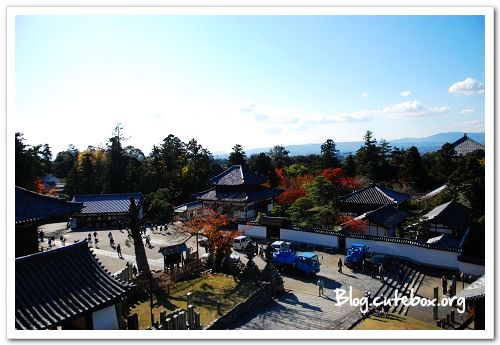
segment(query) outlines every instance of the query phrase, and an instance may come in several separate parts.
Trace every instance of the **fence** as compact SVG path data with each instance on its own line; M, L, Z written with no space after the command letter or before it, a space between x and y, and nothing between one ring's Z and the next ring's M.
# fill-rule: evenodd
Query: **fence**
M121 280L125 282L128 282L132 280L133 276L133 269L131 265L127 265L125 268L113 274L114 277Z
M340 249L340 239L345 240L345 248L349 247L354 243L366 244L370 249L373 252L399 257L419 264L461 271L468 275L479 276L484 274L484 265L473 263L459 261L458 258L462 252L461 248L424 243L415 240L391 237L374 236L359 234L345 234L319 229L308 229L294 227L290 228L280 228L280 239L293 242L295 247L304 248L311 250L323 250L328 252ZM247 236L254 237L253 234L258 234L257 238L262 238L262 234L266 234L265 227L254 224L239 224L239 230L244 232Z

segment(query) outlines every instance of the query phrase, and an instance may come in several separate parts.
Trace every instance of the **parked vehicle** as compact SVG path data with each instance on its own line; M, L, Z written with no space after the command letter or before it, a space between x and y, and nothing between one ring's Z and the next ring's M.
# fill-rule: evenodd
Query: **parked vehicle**
M347 249L347 253L345 257L344 263L347 267L354 268L359 268L362 264L363 261L367 255L369 249L366 245L362 244L352 244L350 248Z
M317 254L313 252L305 252L299 253L289 250L280 250L280 251L273 253L273 261L277 268L281 270L285 270L299 273L307 276L311 276L319 273L320 269L320 263Z
M237 236L237 237L233 239L233 248L236 250L243 250L251 243L252 243L251 239L247 236L241 235L243 236Z
M282 241L280 240L281 241L276 241L271 244L272 247L274 252L278 252L284 250L290 250L291 243L289 242Z

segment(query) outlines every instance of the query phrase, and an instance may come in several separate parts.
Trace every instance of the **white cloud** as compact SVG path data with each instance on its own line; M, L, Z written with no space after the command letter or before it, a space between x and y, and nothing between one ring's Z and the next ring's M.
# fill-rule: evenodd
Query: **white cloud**
M405 91L400 92L400 96L405 97L409 96L410 94L411 96L411 92L407 90Z
M467 109L463 109L460 113L462 114L466 114L473 113L475 110L472 108L465 108Z
M452 123L452 126L465 132L477 132L484 131L485 127L484 126L484 121L480 120L473 120L469 121Z
M401 102L391 106L384 107L381 111L377 111L378 114L400 117L404 117L411 116L409 117L422 116L435 115L444 114L449 112L450 108L446 106L440 107L429 107L422 105L418 100L409 101Z
M255 114L254 117L256 121L264 121L270 119L270 116L266 114Z
M484 93L484 87L482 83L468 76L465 80L457 82L450 86L448 90L449 93L460 95L467 95L467 96L480 94Z
M241 114L242 113L249 113L253 111L255 107L255 104L245 104L247 105L240 106L239 110Z
M361 97L365 97L372 96L368 93L363 93L362 92Z

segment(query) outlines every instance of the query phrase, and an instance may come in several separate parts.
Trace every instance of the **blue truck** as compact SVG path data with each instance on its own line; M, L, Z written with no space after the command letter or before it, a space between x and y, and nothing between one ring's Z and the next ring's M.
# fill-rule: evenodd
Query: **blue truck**
M294 251L288 250L280 250L280 251L273 253L273 262L279 270L285 271L296 272L307 276L311 276L319 273L320 269L320 263L317 254L313 252L303 252L299 253Z
M366 245L362 244L352 244L350 248L347 249L347 253L345 257L344 262L347 267L354 268L359 268L362 264L363 261L367 255L369 249Z

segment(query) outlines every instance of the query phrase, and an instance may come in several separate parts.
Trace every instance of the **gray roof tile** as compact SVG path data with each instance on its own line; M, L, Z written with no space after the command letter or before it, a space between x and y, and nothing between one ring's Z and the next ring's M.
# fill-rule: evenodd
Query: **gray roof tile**
M41 253L33 254L15 259L15 329L47 329L114 303L127 293L132 286L113 277L107 273L91 252L86 241L81 242Z
M48 221L54 218L80 212L84 204L77 202L69 202L57 198L44 195L16 186L15 189L15 221L16 225L21 224L25 224L37 221Z

